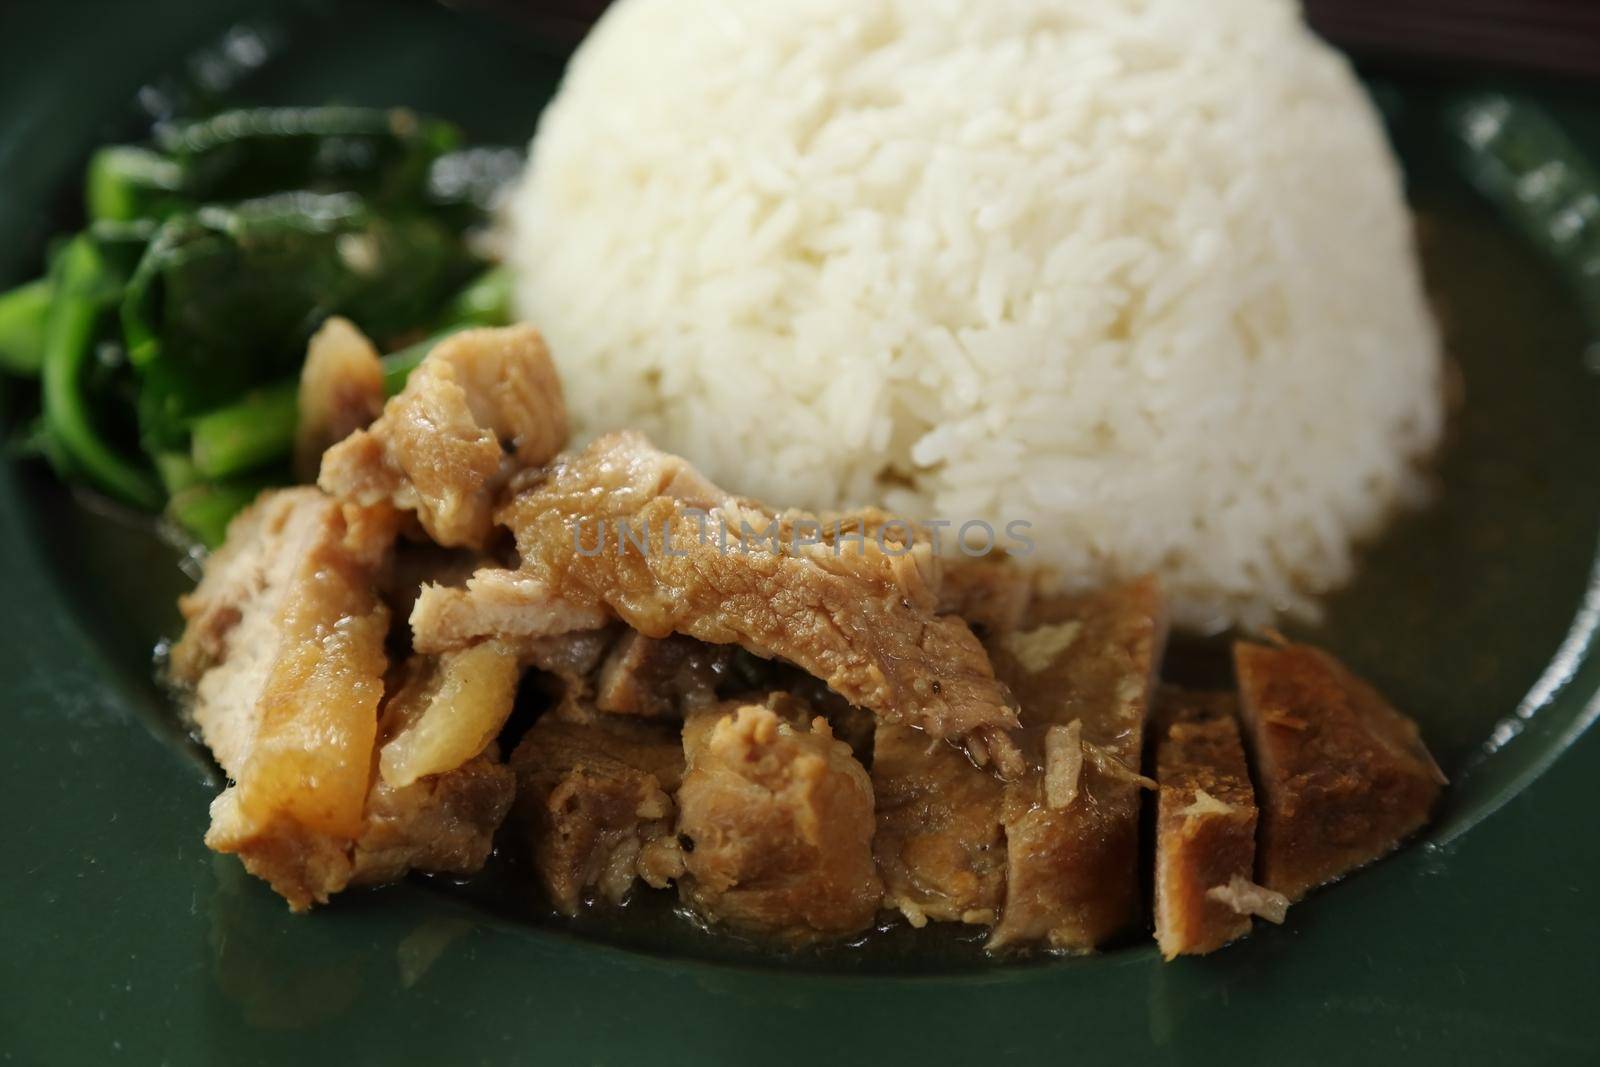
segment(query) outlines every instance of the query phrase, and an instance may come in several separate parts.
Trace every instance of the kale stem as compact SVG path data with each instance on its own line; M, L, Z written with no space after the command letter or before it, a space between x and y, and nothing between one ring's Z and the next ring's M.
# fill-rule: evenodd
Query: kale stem
M81 233L63 248L57 261L54 279L55 295L48 319L42 361L42 393L44 417L53 437L71 462L98 487L121 501L150 510L159 508L164 497L149 472L125 459L95 430L84 389L84 376L94 352L97 327L103 315L115 302L122 286L90 236Z
M37 377L41 369L53 287L47 278L42 278L18 287L0 295L0 370L23 377Z
M292 448L297 422L298 389L295 383L281 383L249 393L240 401L197 418L192 425L191 454L195 469L203 479L222 479L283 459Z
M215 548L223 543L229 522L238 512L251 503L262 490L262 485L257 481L197 485L174 495L167 508L168 516L203 543L208 548Z
M191 454L195 471L203 479L225 479L281 460L291 453L298 420L298 383L284 382L251 392L242 399L196 418L191 425ZM509 320L510 276L503 267L487 271L457 295L445 316L445 328L424 340L382 358L386 395L393 396L400 392L411 373L440 341L466 327L503 324Z
M204 479L226 478L283 460L292 450L298 419L298 384L285 382L252 392L241 400L196 418L191 425L191 456L196 473ZM438 341L456 331L452 329L382 358L386 391L391 397L402 389L408 377Z

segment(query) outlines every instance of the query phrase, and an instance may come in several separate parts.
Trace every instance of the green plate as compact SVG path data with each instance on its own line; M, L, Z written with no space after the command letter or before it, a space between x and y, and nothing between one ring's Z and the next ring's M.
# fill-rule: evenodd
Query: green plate
M415 1062L959 1062L1011 1056L1045 1061L1338 1062L1404 1056L1422 1063L1580 1061L1600 1055L1592 991L1600 987L1600 838L1589 824L1589 782L1600 770L1600 741L1578 737L1595 715L1600 666L1592 647L1600 600L1592 574L1600 525L1600 381L1584 351L1592 334L1558 272L1468 191L1438 140L1437 104L1472 83L1438 72L1370 71L1408 168L1432 284L1464 386L1434 505L1387 534L1316 634L1417 716L1455 784L1428 839L1292 910L1289 921L1213 957L1163 966L1150 945L1136 942L1094 958L993 964L955 938L919 953L894 936L867 950L780 961L644 913L616 932L561 926L537 913L510 878L467 893L423 880L345 898L310 917L292 918L264 887L200 844L216 775L151 682L151 647L176 627L173 597L189 584L180 558L138 525L68 493L32 467L0 468L0 576L8 616L0 637L0 822L6 847L0 882L0 1057L15 1063ZM57 2L7 8L0 51L0 284L35 271L47 236L72 217L75 178L95 143L138 133L137 92L187 68L192 79L241 78L240 94L252 101L405 104L460 119L478 141L523 143L559 75L565 49L509 25L419 2ZM1575 90L1545 87L1538 95L1582 142L1600 147L1600 113Z

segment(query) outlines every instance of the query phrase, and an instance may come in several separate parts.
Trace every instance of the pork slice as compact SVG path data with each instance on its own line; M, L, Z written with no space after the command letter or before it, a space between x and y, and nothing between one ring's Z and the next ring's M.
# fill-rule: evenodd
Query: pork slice
M512 806L515 790L515 776L500 760L497 748L491 744L486 750L449 771L418 778L405 785L393 786L378 777L369 795L363 832L354 844L350 885L373 885L397 880L410 870L466 876L480 871L492 852L494 835Z
M871 774L875 794L877 822L874 851L885 888L884 906L900 911L917 928L931 920L991 925L997 920L1005 896L1006 848L1001 818L1004 784L973 764L963 751L904 725L877 726Z
M237 854L249 872L265 881L297 911L302 911L351 886L381 884L399 879L411 870L463 875L479 871L491 853L494 834L511 806L515 785L512 774L488 752L447 773L421 779L400 788L376 779L368 796L360 829L354 839L318 832L286 816L274 815L264 823L241 810L237 788L226 789L213 803L206 845L219 852Z
M646 637L630 629L623 632L601 666L597 681L596 708L604 713L652 718L683 718L686 708L715 703L717 685L727 675L732 651L726 646L713 646L678 634L659 639Z
M175 677L194 686L192 713L201 735L234 785L240 816L264 825L283 817L311 830L349 838L358 834L368 787L387 660L384 648L389 613L376 594L376 577L393 545L394 526L382 513L346 508L310 487L268 493L233 522L225 546L210 558L197 591L179 602L188 624L172 656Z
M474 575L493 563L484 554L464 549L446 549L425 540L414 540L402 536L396 546L392 563L381 578L380 593L390 608L394 619L409 619L423 589L432 586L460 589Z
M510 802L511 776L477 749L452 762L448 769L395 786L373 777L380 708L388 662L385 650L389 614L378 593L393 547L398 520L392 509L345 506L310 487L269 492L233 521L225 545L210 557L198 588L180 603L188 624L171 660L175 677L193 686L195 725L233 783L214 801L206 843L219 852L237 854L248 870L265 879L299 911L350 885L397 877L407 868L465 873L484 862L492 835Z
M870 779L844 743L834 740L823 717L795 724L797 703L780 700L771 704L730 702L689 714L683 736L688 766L678 796L678 832L684 840L685 873L679 884L682 897L704 920L746 933L797 943L845 937L870 927L883 894L872 856L874 810Z
M939 611L961 617L980 636L1013 632L1022 628L1026 614L1035 594L1036 579L1031 573L1007 557L969 557L957 555L942 560L939 581Z
M1139 775L1144 722L1166 638L1165 608L1158 582L1148 578L1085 595L1042 597L1028 610L1025 629L994 635L989 642L998 676L1012 688L1020 703L1029 773L1006 785L1002 811L1007 857L1006 892L1002 915L987 944L991 951L1040 941L1060 951L1087 952L1129 926L1138 916L1140 897L1137 881L1140 789L1153 785Z
M434 649L504 631L546 634L593 623L590 612L612 614L649 638L679 633L714 645L739 645L757 656L787 660L820 679L850 703L870 709L886 722L913 724L935 737L956 740L1009 773L1021 769L1007 731L1017 723L1005 688L996 680L985 651L963 621L938 614L917 554L852 557L815 544L796 554L739 541L742 531L780 525L771 513L721 492L680 459L655 450L637 433L603 437L582 454L563 456L513 497L498 516L515 533L522 564L517 572L482 573L460 594L421 597L411 619L417 648ZM616 537L618 523L651 542L644 548Z
M513 753L510 762L518 780L517 819L527 835L536 872L553 905L565 915L576 915L591 889L614 904L623 902L639 878L659 889L681 873L682 857L672 831L675 808L672 796L683 776L683 750L676 733L637 723L578 722L548 714L538 720Z
M574 632L599 629L611 623L613 615L600 604L564 598L545 583L521 571L489 567L475 573L461 588L428 583L419 590L410 617L414 648L422 652L439 653L489 639L531 642Z
M491 535L496 494L514 472L546 462L558 452L567 438L567 415L558 378L541 335L529 326L464 331L438 343L371 427L355 432L325 453L318 482L331 495L367 506L387 501L403 511L414 512L428 534L441 546L484 549Z
M1417 724L1391 707L1382 696L1329 655L1309 646L1288 644L1276 647L1240 641L1233 649L1242 710L1260 789L1261 823L1257 869L1262 884L1292 900L1384 855L1427 822L1445 780L1420 738Z
M1253 877L1257 810L1238 726L1235 697L1227 693L1190 692L1167 687L1160 691L1153 720L1158 792L1155 853L1154 912L1156 938L1165 958L1211 952L1250 931L1251 912L1237 910L1212 891L1226 895L1237 880L1247 882Z
M294 445L294 468L296 476L307 483L316 480L325 449L371 424L381 414L385 400L384 371L377 348L349 321L340 317L332 317L312 336L301 372L297 400L298 417Z

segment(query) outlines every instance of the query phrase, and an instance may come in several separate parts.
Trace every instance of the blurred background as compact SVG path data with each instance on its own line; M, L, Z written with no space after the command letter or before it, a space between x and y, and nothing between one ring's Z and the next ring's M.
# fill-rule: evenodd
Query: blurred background
M1303 0L1310 22L1322 35L1340 47L1369 59L1398 58L1484 65L1557 75L1584 77L1600 76L1600 3L1595 0ZM454 0L460 6L485 6L508 10L550 32L576 37L606 8L608 0Z

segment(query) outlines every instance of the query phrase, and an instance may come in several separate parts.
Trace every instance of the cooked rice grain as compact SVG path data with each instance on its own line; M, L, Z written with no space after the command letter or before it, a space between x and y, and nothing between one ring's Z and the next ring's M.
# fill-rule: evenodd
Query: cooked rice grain
M1439 439L1441 358L1418 274L1399 175L1377 118L1343 59L1310 36L1295 5L1279 0L830 0L621 0L582 47L544 120L510 216L521 312L547 332L581 433L636 426L736 490L814 509L884 501L907 517L1032 521L1038 561L1080 584L1156 570L1166 578L1178 621L1200 628L1312 609L1314 596L1349 576L1353 541L1372 532L1415 485L1415 464Z

